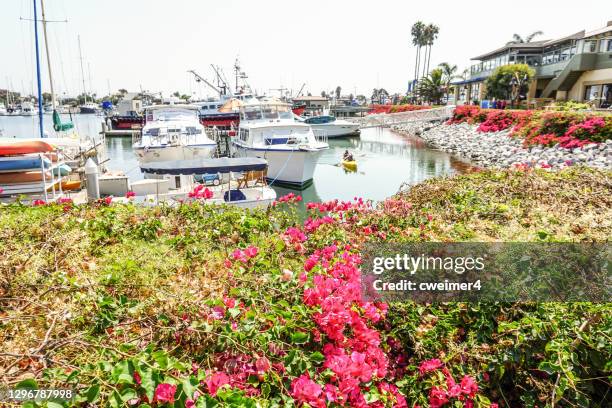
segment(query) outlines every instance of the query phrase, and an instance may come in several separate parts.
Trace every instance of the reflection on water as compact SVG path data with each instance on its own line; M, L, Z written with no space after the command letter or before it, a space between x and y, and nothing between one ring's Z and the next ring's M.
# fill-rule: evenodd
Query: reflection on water
M315 171L313 184L300 193L305 201L350 200L357 196L376 201L381 201L397 192L403 183L414 185L428 178L464 172L468 165L443 152L429 149L420 138L403 136L382 128L362 129L361 138L329 139L330 149L323 154ZM357 162L357 172L346 171L340 164L343 153L347 149L352 152ZM273 186L279 196L295 190Z
M323 153L314 173L314 182L304 190L300 192L305 202L325 201L334 199L351 200L356 196L376 201L380 201L396 193L403 183L412 185L432 177L464 172L469 167L466 163L458 160L446 153L429 149L420 138L403 136L382 128L362 129L361 137L329 139L330 149ZM143 179L131 147L131 138L127 137L106 138L107 153L109 160L106 164L109 169L124 171L132 180ZM4 117L0 116L0 127L5 137L34 137L38 136L37 117ZM73 121L81 135L97 136L101 129L102 118L94 115L73 115ZM345 150L351 150L357 162L357 170L353 172L345 170L340 164L341 158ZM273 186L279 196L297 191L279 186ZM53 136L51 116L45 115L45 128L49 130L49 135Z

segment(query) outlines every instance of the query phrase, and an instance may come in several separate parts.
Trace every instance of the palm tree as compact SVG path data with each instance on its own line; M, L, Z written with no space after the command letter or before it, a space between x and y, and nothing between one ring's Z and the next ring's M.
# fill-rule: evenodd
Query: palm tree
M459 77L456 74L458 69L457 65L451 65L446 62L442 62L444 63L439 64L439 68L443 71L443 81L445 88L445 98L448 103L449 92L451 81Z
M444 95L444 74L442 69L437 68L432 70L430 74L426 77L421 79L419 83L418 88L419 96L428 102L432 102L436 104L440 104L440 100Z
M513 34L513 40L507 43L507 45L515 44L530 43L536 36L540 36L544 34L542 31L535 31L528 35L524 38L517 34Z
M411 28L412 40L413 45L416 47L416 51L415 72L414 79L418 81L418 77L420 69L420 51L423 44L423 38L426 25L421 21L417 21Z
M341 95L341 87L339 86L337 86L335 90L336 98L339 99Z
M431 52L432 47L434 43L437 38L439 31L439 27L433 24L429 24L425 30L425 44L429 49L427 59L427 70L424 72L429 72L429 68Z

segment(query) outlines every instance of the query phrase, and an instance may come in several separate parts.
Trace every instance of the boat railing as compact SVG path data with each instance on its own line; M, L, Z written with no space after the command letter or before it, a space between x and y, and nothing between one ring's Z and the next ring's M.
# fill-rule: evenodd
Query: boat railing
M313 131L316 141L320 143L328 143L328 135L326 131L324 130L317 129L313 129Z
M161 133L148 135L151 145L182 144L197 144L199 140L201 133L171 132L159 132ZM142 143L143 136L143 132L132 132L132 145L138 144Z

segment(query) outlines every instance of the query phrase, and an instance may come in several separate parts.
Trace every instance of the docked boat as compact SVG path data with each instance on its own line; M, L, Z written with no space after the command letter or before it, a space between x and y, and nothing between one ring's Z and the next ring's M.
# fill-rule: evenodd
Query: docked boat
M206 204L219 205L227 204L247 208L268 207L276 198L276 192L268 186L265 180L267 165L266 160L255 158L212 158L206 159L200 159L146 163L140 167L147 179L132 183L131 187L135 194L144 198L145 203L149 202L158 203L162 202L169 203L187 202L195 200L203 200ZM198 183L195 179L200 179L204 183Z
M22 102L21 105L19 112L19 115L24 116L33 116L38 115L38 109L30 102Z
M316 135L310 125L294 121L291 105L278 101L252 101L243 105L240 109L240 121L238 134L233 142L236 149L237 156L262 158L268 161L268 177L273 182L301 186L309 184L312 180L317 161L324 150L329 149L325 135L320 133Z
M140 164L156 161L181 160L188 160L200 158L209 158L213 156L218 145L207 136L204 129L199 120L197 107L190 105L154 105L145 108L145 124L140 132L133 141L133 147Z
M297 119L309 125L315 130L326 132L328 138L359 135L359 125L345 120L339 119L330 115L323 115L321 116L316 116L304 119L305 118L299 118Z
M96 103L92 102L87 102L85 103L79 107L79 110L81 114L96 114L102 110L100 108Z
M3 116L8 115L8 112L4 104L5 103L0 103L0 116Z

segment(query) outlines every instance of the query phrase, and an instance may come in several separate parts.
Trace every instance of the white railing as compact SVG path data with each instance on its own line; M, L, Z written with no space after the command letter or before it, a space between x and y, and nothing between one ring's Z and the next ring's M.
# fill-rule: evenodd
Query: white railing
M317 142L322 143L328 143L328 135L326 131L325 130L317 129L312 129L313 131L313 133Z
M373 114L362 117L350 118L344 118L347 120L359 124L360 128L375 127L388 127L394 125L413 122L430 121L436 121L449 119L452 115L455 105L444 106L444 107L403 112L384 114Z

